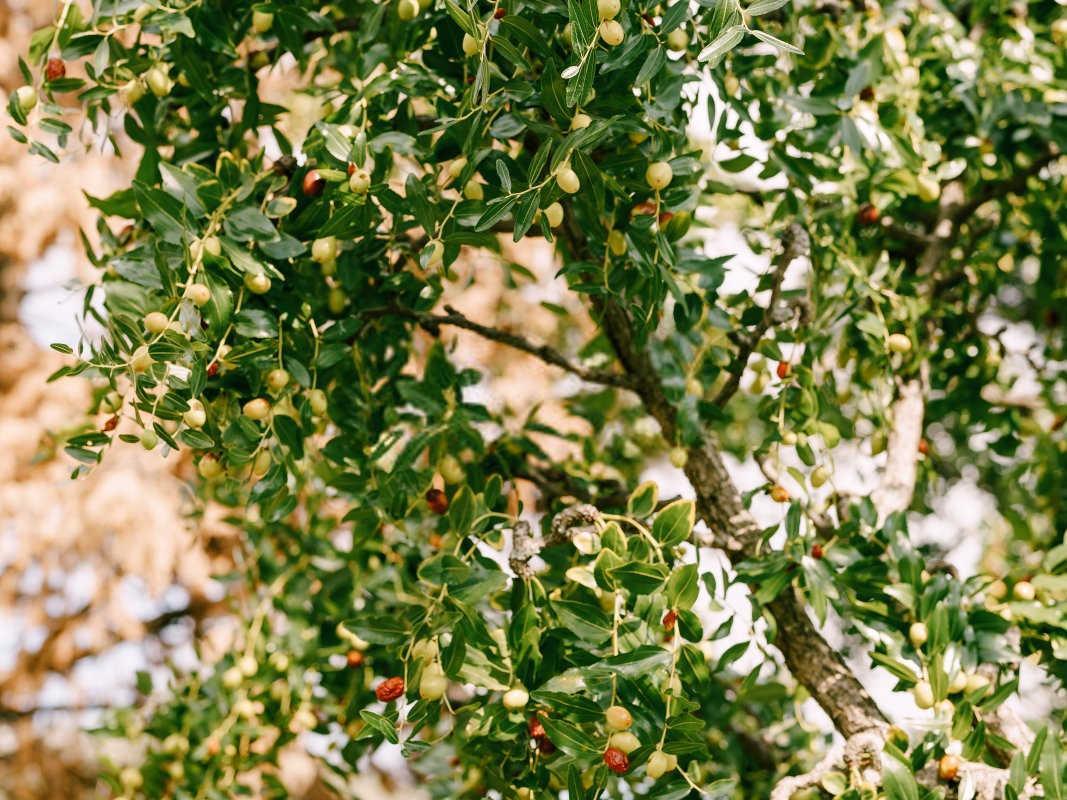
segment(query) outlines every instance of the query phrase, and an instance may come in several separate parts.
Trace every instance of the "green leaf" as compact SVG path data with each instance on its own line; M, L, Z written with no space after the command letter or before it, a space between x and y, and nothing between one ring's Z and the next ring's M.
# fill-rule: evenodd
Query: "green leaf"
M658 485L652 481L647 481L640 484L630 495L627 502L627 510L629 515L638 518L644 518L650 516L658 503Z
M892 756L888 756L883 759L883 783L886 793L887 800L919 800L919 789L912 771L905 765Z
M688 539L695 524L695 501L684 499L680 499L672 502L658 512L652 525L652 535L665 547L670 547L678 544Z
M713 65L730 50L740 43L744 37L745 29L742 25L734 25L722 31L714 41L701 50L697 57L697 62L708 62Z
M699 594L698 569L696 564L686 564L673 572L668 580L665 590L668 606L677 609L690 609L695 602Z

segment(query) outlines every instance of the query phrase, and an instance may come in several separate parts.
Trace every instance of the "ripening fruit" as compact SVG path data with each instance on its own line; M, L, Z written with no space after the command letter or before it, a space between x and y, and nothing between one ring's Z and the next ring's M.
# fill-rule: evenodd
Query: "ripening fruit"
M435 664L428 665L420 679L419 692L421 698L428 701L438 701L443 697L447 689L448 681L439 664Z
M169 77L166 67L157 65L149 69L145 76L145 82L149 90L157 97L161 98L169 95L173 87L173 80Z
M312 413L317 416L323 416L326 412L328 407L328 403L326 395L322 389L309 389L306 395Z
M66 68L65 63L61 58L52 57L46 62L45 71L45 79L50 82L61 79L66 76Z
M344 309L347 303L347 295L342 287L335 286L330 289L327 298L327 305L332 314L340 314Z
M659 161L649 165L646 171L646 181L653 190L659 191L667 187L671 182L673 178L673 171L669 163L664 161Z
M988 687L990 682L985 676L976 673L972 673L967 676L967 681L965 687L965 692L969 694L982 690Z
M409 21L413 19L418 15L420 8L418 0L399 0L397 7L397 14L400 20L405 21Z
M255 657L251 655L244 655L237 663L237 667L245 677L250 677L258 671L259 665Z
M794 431L788 430L781 433L781 439L782 443L788 446L793 446L797 444L799 439L798 435Z
M439 649L436 640L432 639L420 639L412 646L411 653L412 658L423 661L429 661L438 657Z
M587 128L592 122L592 118L588 115L581 112L576 112L572 118L570 125L570 130L574 131Z
M366 170L360 169L356 169L349 178L349 187L354 193L361 194L367 194L370 188L372 181L371 176Z
M656 750L649 758L647 766L647 773L650 778L657 780L665 774L671 772L677 768L677 756L665 753L661 750Z
M786 361L779 361L776 368L776 373L779 379L785 379L789 375L791 367L790 363Z
M819 543L817 542L812 545L810 552L812 558L817 560L821 560L824 556L824 547Z
M266 382L269 388L275 391L280 391L289 383L290 377L289 373L284 369L280 368L276 368L267 373Z
M466 166L468 161L465 157L461 156L451 161L447 169L448 174L453 180L458 178L462 173Z
M256 398L245 403L242 409L244 416L255 421L261 421L265 419L269 416L271 409L270 402L263 398Z
M562 224L564 216L564 209L560 203L554 202L544 209L546 220L550 228L555 228Z
M947 718L952 718L955 710L954 704L949 700L945 699L936 704L935 713L939 716Z
M321 195L324 190L326 181L317 170L308 170L302 180L302 190L305 195L311 197L316 197Z
M147 314L143 320L145 328L149 333L158 334L166 330L169 324L169 318L161 312L155 311Z
M880 212L878 208L871 204L866 204L860 208L857 215L858 221L863 225L874 225L880 220Z
M924 643L928 640L928 630L926 625L921 622L915 622L909 628L909 639L913 647L917 649L921 648Z
M578 176L573 169L565 165L558 168L555 175L557 183L562 191L569 194L574 194L578 192L582 186Z
M677 469L684 469L688 461L688 453L686 449L682 447L675 447L671 449L669 456L670 463Z
M481 51L481 43L474 37L469 34L465 33L462 40L462 50L466 56L471 57L477 54Z
M777 485L772 486L770 493L771 498L776 502L781 503L785 503L789 501L790 497L788 490L784 487L776 484Z
M201 428L206 422L206 412L201 401L192 398L189 402L189 409L183 415L183 421L189 427L195 429Z
M481 184L473 179L466 183L463 190L463 194L466 199L476 201L480 201L484 199L484 190Z
M1034 586L1028 581L1025 580L1017 582L1013 587L1012 594L1015 600L1025 602L1029 602L1035 600L1036 592Z
M124 767L119 774L119 779L122 785L127 789L134 790L140 788L143 784L143 777L140 771L134 767Z
M153 450L156 446L158 444L159 438L155 431L150 429L146 429L141 432L139 439L140 443L145 450Z
M142 345L136 349L132 355L129 363L132 370L136 373L142 373L146 371L155 363L148 351L147 346Z
M222 474L223 469L217 457L211 454L207 454L198 462L197 469L199 475L206 480L211 480L218 477Z
M615 18L619 13L621 9L621 4L620 0L598 0L597 4L599 17L602 20L610 20Z
M194 283L187 286L185 292L185 297L198 307L202 307L208 303L212 298L211 290L206 285L199 283Z
M441 489L433 488L426 492L425 497L428 505L433 512L439 515L443 515L447 512L449 505L448 497Z
M668 48L673 51L683 51L687 49L689 42L689 38L683 28L677 28L668 34L667 41Z
M438 464L438 470L445 482L451 485L462 483L465 479L466 475L464 470L458 459L453 454L446 454Z
M390 677L385 680L376 687L375 693L378 700L384 702L389 702L403 696L405 689L405 685L403 677Z
M954 674L948 686L947 691L950 694L957 694L965 690L968 682L968 674L961 670Z
M244 282L245 286L254 294L265 294L271 287L271 280L265 273L250 273L245 275Z
M608 748L603 755L603 761L611 771L617 774L623 774L627 772L629 768L629 763L628 756L623 752L616 748Z
M939 199L941 191L940 182L930 173L924 172L917 177L918 196L924 202L933 202Z
M960 756L952 754L946 754L939 760L938 767L938 774L940 780L947 781L953 781L957 779L961 764Z
M338 253L338 242L336 237L330 236L317 239L313 242L311 250L311 256L312 260L318 263L323 264L334 261Z
M526 689L521 686L515 686L504 693L502 700L504 707L508 710L513 712L523 710L529 701L529 695Z
M910 351L912 347L912 343L910 339L907 335L900 333L893 333L888 338L888 347L891 352L900 353L906 353Z
M820 465L813 470L810 477L811 485L815 488L819 488L822 486L829 480L831 473L830 469L824 465Z
M267 32L272 28L274 21L274 17L273 13L262 11L254 11L252 17L252 30L257 34L262 34Z
M620 230L612 230L607 237L607 244L611 252L617 256L623 256L627 251L627 244L625 236Z
M605 710L605 723L609 730L616 731L623 731L628 729L632 726L633 720L629 711L624 707L617 705L612 705Z
M614 47L622 43L625 37L625 34L621 24L615 20L604 20L599 27L599 34L604 43L609 46Z
M926 681L920 681L913 687L912 692L915 703L921 709L929 709L933 707L934 703L934 697L931 685Z
M37 105L38 99L36 91L32 86L26 85L18 87L15 91L16 104L26 114Z

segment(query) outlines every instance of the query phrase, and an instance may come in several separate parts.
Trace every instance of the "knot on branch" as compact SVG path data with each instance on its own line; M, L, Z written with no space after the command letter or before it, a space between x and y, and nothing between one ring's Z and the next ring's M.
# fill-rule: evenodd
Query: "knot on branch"
M787 227L781 237L785 258L788 262L795 258L808 255L811 247L809 233L798 223L794 222Z
M589 504L579 504L570 507L557 514L551 524L549 543L553 544L570 539L578 531L584 529L593 529L602 522L601 513L597 508Z
M539 539L528 522L521 520L514 525L512 540L512 548L509 558L509 564L515 575L523 579L533 578L534 572L530 562L539 553L541 546Z

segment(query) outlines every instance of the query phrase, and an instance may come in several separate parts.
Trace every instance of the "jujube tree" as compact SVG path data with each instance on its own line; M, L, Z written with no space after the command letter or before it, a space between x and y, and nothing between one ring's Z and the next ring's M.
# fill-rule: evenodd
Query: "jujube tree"
M231 505L247 554L243 579L255 599L234 651L202 674L180 677L144 716L145 761L109 775L125 797L287 796L275 767L279 753L305 731L331 732L337 753L324 762L336 791L382 742L396 743L435 797L615 796L682 797L1063 797L1061 712L1030 728L1011 710L1023 658L1058 692L1064 678L1067 509L1064 505L1064 141L1067 134L1067 30L1055 2L868 3L707 0L422 0L261 3L95 3L89 15L70 2L30 44L25 86L11 96L12 133L45 157L90 138L142 148L131 187L90 201L102 217L89 257L102 273L84 309L107 330L56 375L90 375L95 389L91 429L66 441L67 453L89 470L116 441L193 454L201 502ZM500 252L502 237L551 241L567 288L593 321L586 341L544 341L459 313L442 299L479 277L463 268L462 248ZM456 365L449 332L459 329L536 358L579 380L566 408L593 432L568 435L537 419L515 420L472 399L482 374ZM997 537L979 574L961 574L935 545L919 545L907 528L963 476L995 499ZM709 233L709 209L734 209L767 271L738 291L739 260ZM920 726L879 704L851 668L859 661L888 672L919 709ZM280 73L316 119L299 141L288 108L264 96L264 83ZM662 457L684 473L693 494L675 497L640 475ZM733 582L747 586L753 626L710 614ZM827 754L796 708L811 696L840 734ZM845 473L874 460L881 474L874 491L850 495ZM730 473L737 459L757 462L766 482L743 492ZM716 146L706 153L686 130L692 118L707 117ZM571 440L572 457L550 461L541 436ZM111 733L135 737L143 723L119 715ZM532 278L520 265L501 262L516 290ZM768 498L778 505L769 528L751 510ZM559 305L563 332L576 326Z

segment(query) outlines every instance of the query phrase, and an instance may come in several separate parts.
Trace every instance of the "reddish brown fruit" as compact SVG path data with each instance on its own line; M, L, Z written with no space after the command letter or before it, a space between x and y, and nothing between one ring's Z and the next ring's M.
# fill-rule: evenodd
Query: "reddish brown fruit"
M114 430L118 426L119 422L119 416L116 415L111 417L104 423L103 430L105 432L109 432Z
M790 497L788 490L780 485L774 485L770 491L771 498L776 502L781 503L785 503L789 501Z
M665 630L669 632L673 630L676 624L678 616L677 612L673 609L669 609L662 619L662 624Z
M860 99L866 102L874 101L875 97L875 93L873 87L867 86L862 89L860 93Z
M357 650L350 650L347 654L346 658L347 666L354 669L360 667L364 662L364 657L363 653Z
M428 538L428 543L432 548L436 549L440 549L443 543L443 537L439 534L435 532L430 534Z
M785 379L789 375L790 371L790 366L789 362L784 361L780 361L777 366L776 371L777 376L781 379Z
M918 452L923 455L927 455L929 452L929 444L925 438L921 438L918 447Z
M556 748L553 742L545 736L537 740L539 752L543 755L550 755L556 752Z
M347 174L350 178L356 170L356 165L350 162L347 166Z
M628 756L622 750L615 748L609 748L604 753L603 760L609 769L617 774L623 774L627 772L629 768L629 763Z
M506 14L506 10L502 7L498 7L494 13L494 18L498 20L503 18Z
M547 735L540 718L540 713L532 715L528 722L528 731L532 738L537 739L542 739Z
M403 696L405 689L405 685L403 677L390 677L377 686L375 693L378 700L384 702L389 702Z
M938 766L938 774L940 779L944 781L953 781L957 779L961 763L960 757L952 754L946 754L940 760Z
M636 205L631 212L631 216L651 215L656 213L657 205L650 201L645 201Z
M302 184L303 193L307 196L312 197L318 197L323 193L326 181L317 170L310 170L304 176Z
M45 77L48 82L62 79L66 74L66 70L65 63L62 59L56 58L50 58L47 62L45 68Z
M658 222L660 226L664 226L671 221L674 215L673 212L666 211L661 213L658 218Z
M426 491L425 498L431 510L438 515L442 515L446 513L449 507L449 501L445 492L439 489L434 488Z
M217 361L212 361L207 368L206 373L208 377L215 377L218 373L219 369L219 365Z
M880 218L880 212L878 208L871 204L866 204L860 208L858 215L858 219L861 224L866 225L872 225L877 223Z
M824 552L822 545L818 543L812 544L811 553L812 558L819 560L823 558Z

